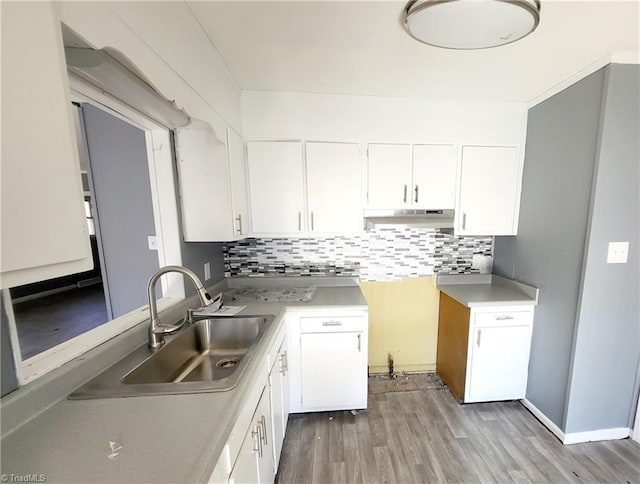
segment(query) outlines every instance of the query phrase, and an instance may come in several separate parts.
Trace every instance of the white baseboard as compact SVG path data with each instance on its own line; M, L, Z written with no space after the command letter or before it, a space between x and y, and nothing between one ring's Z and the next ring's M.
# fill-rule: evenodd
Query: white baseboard
M616 440L624 439L630 436L630 428L611 428L607 429L602 429L584 432L566 433L562 444L568 445L593 441Z
M554 423L541 411L532 403L528 399L523 399L519 402L526 408L548 429L562 442L564 443L565 435L563 431Z
M631 435L631 428L616 428L602 429L591 431L583 432L565 433L555 424L541 411L532 403L528 399L523 399L519 402L526 408L546 427L565 445L589 442L593 441L618 440L626 438Z

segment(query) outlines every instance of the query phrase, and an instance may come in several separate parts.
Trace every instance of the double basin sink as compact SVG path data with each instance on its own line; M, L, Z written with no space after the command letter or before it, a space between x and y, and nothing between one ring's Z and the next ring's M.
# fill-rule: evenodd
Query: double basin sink
M69 399L82 399L209 392L230 390L237 385L257 346L274 319L272 315L213 318L203 319L189 325L174 336L162 347L154 352L144 345L72 393Z

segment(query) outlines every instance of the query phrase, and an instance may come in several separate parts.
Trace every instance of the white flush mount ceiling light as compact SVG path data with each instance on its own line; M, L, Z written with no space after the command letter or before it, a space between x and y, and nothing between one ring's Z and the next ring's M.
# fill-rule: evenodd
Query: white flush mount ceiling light
M404 26L410 36L421 42L434 46L452 49L481 49L499 46L517 41L535 30L540 20L540 0L410 0L404 9Z

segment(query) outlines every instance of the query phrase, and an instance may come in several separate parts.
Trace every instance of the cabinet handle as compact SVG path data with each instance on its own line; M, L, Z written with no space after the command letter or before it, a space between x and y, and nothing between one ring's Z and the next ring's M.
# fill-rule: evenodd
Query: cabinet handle
M498 316L494 319L498 320L496 321L512 320L514 319L514 317L509 315L500 315L502 316Z
M263 430L262 432L262 436L264 444L266 447L268 444L267 438L266 419L264 415L262 415L260 421L260 426L261 424Z
M241 214L239 214L236 218L236 219L238 222L238 226L237 233L241 235L242 233L242 223Z
M314 214L312 210L311 212L311 229L313 232L314 228Z
M343 324L339 321L326 321L321 324L324 326L340 326Z
M361 352L361 335L359 332L357 336L358 342L358 351Z
M403 202L406 203L407 201L407 186L405 183L404 187L403 198Z
M303 230L302 229L301 224L301 213L299 210L298 215L298 221L299 231Z
M480 347L481 341L481 329L478 329L477 338L477 346Z
M465 230L466 228L466 213L463 212L462 217L462 229Z
M415 203L418 203L419 197L419 187L416 183L415 188Z
M285 350L280 356L280 362L281 364L280 371L284 376L288 370L288 367L287 354Z
M260 425L257 425L252 432L252 438L254 441L253 452L256 453L261 457L262 457L262 449L261 438L260 433L261 435L261 429Z

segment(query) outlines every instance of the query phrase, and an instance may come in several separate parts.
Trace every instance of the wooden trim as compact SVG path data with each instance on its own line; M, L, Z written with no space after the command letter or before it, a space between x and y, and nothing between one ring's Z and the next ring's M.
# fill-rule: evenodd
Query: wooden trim
M462 305L441 291L440 296L440 306L438 328L438 339L436 365L436 372L448 386L455 397L459 400L463 400L465 391L465 385L469 328L470 309Z

